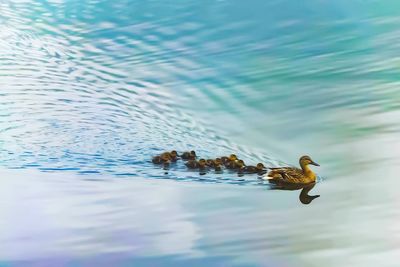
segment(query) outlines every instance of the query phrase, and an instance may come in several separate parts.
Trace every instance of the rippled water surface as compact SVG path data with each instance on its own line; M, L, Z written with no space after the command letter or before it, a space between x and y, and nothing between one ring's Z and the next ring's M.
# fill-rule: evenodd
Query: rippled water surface
M400 164L400 30L399 3L395 1L226 1L220 0L190 1L12 1L2 0L0 7L0 266L296 266L397 266L400 261L400 198L398 193ZM166 149L187 150L195 149L202 157L214 157L234 152L250 164L261 161L268 166L296 164L300 155L308 154L322 166L317 169L319 181L309 195L321 195L306 206L300 190L282 190L273 187L251 175L240 177L226 171L222 174L189 172L181 164L173 165L168 173L150 163L151 156Z

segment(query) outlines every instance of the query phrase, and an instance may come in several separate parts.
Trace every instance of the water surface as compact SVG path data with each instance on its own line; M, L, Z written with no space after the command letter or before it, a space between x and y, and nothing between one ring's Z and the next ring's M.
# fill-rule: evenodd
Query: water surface
M0 265L11 266L115 266L119 265L150 266L327 266L396 266L400 259L400 242L398 182L400 147L400 95L399 18L397 12L399 5L396 1L308 1L304 3L289 1L156 1L72 1L0 1ZM180 165L172 167L168 174L150 163L150 156L171 148L181 151L194 149L203 157L213 157L234 152L251 164L260 161L269 166L296 164L300 155L308 154L322 166L316 169L321 179L309 194L321 196L306 206L299 201L300 190L275 190L255 176L238 177L231 173L201 175L187 171Z

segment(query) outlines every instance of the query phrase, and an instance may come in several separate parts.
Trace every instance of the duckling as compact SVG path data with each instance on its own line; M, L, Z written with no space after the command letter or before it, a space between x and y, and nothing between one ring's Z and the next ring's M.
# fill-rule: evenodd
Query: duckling
M239 160L237 156L235 154L231 154L229 157L231 161L234 160Z
M169 153L171 157L171 161L173 162L176 162L178 158L179 155L178 155L177 151L173 150L170 152Z
M222 165L223 164L221 158L216 158L214 162L214 165Z
M163 162L171 161L171 155L168 153L164 153L160 155L161 158Z
M172 162L176 162L177 161L176 150L174 154L172 150L171 152L163 152L160 156L166 160L168 159L169 160Z
M255 173L261 173L264 169L265 168L263 164L261 163L259 163L255 166L245 166L239 169L239 173L250 173L248 174Z
M206 165L209 167L214 167L215 163L215 161L211 159L207 159L206 161Z
M245 165L244 161L239 159L236 163L236 169L240 169L244 167L245 167Z
M206 163L207 163L205 159L200 159L198 162L198 168L201 170L205 170L207 166L206 167Z
M205 159L201 159L198 161L194 160L190 160L185 163L186 166L190 169L206 169L206 163Z
M234 154L232 154L228 157L224 157L226 156L221 157L221 159L222 163L226 166L228 163L232 161L236 161L238 159L236 155Z
M192 160L188 160L185 164L189 169L197 169L199 166L198 161L191 159Z
M196 155L195 151L189 151L191 152L186 152L182 153L181 158L184 160L192 160L196 159Z
M307 156L303 156L299 159L299 163L302 169L291 167L271 168L271 171L264 177L274 183L285 183L302 184L306 184L311 183L316 181L316 174L310 169L308 165L321 166L313 161L310 157L306 155Z
M220 158L222 162L224 165L229 161L229 157L223 156L220 157Z
M221 172L222 170L221 164L217 163L214 165L214 170L217 172Z
M225 166L229 169L240 169L244 167L245 165L243 160L238 160L236 161L232 161L228 162Z

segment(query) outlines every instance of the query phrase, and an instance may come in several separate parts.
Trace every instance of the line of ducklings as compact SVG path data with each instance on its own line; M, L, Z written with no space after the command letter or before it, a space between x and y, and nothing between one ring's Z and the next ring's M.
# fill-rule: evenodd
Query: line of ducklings
M212 169L218 172L222 172L223 168L238 172L239 175L244 174L254 174L252 173L264 174L266 170L265 166L261 163L259 163L255 166L247 166L244 161L238 158L234 153L229 156L224 156L213 159L202 159L197 160L196 152L192 151L184 152L180 155L174 150L165 152L157 156L153 157L152 162L155 164L162 164L167 169L172 162L176 162L179 158L185 161L187 168L191 170L198 170L202 172L206 171L208 169Z
M228 157L225 156L213 159L200 159L197 161L197 157L195 151L183 152L180 156L174 149L173 151L165 152L153 158L152 161L155 164L162 164L164 168L168 168L171 162L176 162L179 158L186 161L185 164L190 170L198 169L202 175L208 169L213 169L217 172L221 172L223 167L227 169L237 171L239 175L255 173L262 174L267 174L262 177L272 183L279 184L302 184L304 185L316 182L317 175L310 169L309 165L320 166L320 165L312 160L310 156L305 155L299 158L299 162L300 168L294 167L270 167L266 168L262 163L259 163L255 166L246 166L243 160L237 158L236 154L232 154Z

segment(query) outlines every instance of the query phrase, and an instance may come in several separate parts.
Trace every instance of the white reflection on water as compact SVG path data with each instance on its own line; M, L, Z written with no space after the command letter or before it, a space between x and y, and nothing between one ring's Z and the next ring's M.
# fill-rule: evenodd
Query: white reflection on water
M8 219L2 220L1 231L1 244L7 244L1 250L0 258L7 261L16 260L16 261L60 257L75 258L90 255L94 256L116 252L121 253L131 253L142 256L183 254L194 255L198 254L195 248L195 241L199 238L198 227L190 221L191 217L182 206L184 194L182 187L163 181L152 183L142 179L117 179L108 178L83 180L73 176L42 174L35 172L25 172L23 177L20 171L3 171L1 192L2 198L0 209L1 217Z

